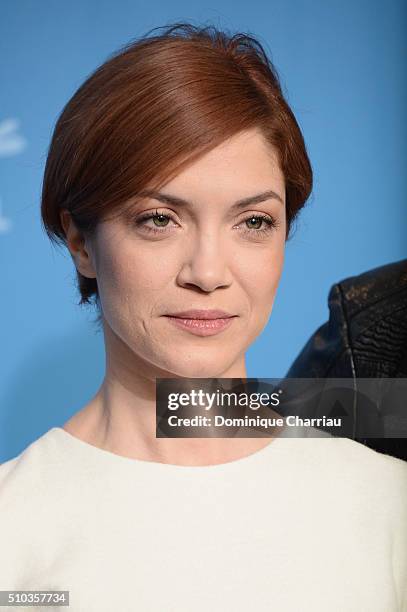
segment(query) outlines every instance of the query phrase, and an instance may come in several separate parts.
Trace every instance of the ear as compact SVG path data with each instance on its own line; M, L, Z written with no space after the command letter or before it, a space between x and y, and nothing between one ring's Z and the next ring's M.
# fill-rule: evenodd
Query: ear
M86 240L81 231L77 229L68 210L62 210L60 214L61 223L65 233L67 246L77 269L82 275L88 278L96 278L96 273L94 265L92 261L91 252L89 244L86 244Z

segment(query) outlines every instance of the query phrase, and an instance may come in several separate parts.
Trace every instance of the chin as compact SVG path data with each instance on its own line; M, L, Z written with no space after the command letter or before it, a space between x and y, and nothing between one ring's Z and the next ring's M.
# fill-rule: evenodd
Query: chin
M178 361L176 365L168 368L169 374L175 378L179 377L184 378L215 378L222 377L224 372L231 368L229 364L214 363L214 360L209 358L207 364L202 358L200 359L192 360L191 362L182 364Z

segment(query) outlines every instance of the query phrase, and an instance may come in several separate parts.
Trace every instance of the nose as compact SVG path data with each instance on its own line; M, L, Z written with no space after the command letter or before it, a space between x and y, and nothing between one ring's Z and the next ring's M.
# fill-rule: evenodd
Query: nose
M178 276L177 281L182 287L198 288L202 291L207 292L211 292L220 287L228 287L231 283L231 275L228 262L229 260L226 250L226 246L221 237L215 232L207 232L206 234L202 234L185 246L182 258L182 262Z

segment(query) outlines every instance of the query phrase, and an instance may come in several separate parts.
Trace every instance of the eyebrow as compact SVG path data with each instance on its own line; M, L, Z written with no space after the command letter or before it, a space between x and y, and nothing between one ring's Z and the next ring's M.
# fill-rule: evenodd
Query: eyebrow
M152 190L143 190L137 195L140 197L149 197L166 204L170 204L182 207L191 206L191 202L188 201L179 197ZM267 190L267 191L251 196L238 200L232 205L232 209L239 209L251 204L257 204L269 199L275 199L284 205L283 199L278 194L272 190Z

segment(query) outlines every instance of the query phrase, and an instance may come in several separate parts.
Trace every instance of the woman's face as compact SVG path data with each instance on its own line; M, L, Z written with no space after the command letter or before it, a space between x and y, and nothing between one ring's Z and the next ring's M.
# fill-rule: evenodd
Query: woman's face
M195 377L238 377L243 373L245 352L264 328L271 312L283 265L286 229L285 210L285 182L274 153L257 130L251 130L240 134L225 142L188 167L161 188L156 198L151 194L135 204L130 223L120 219L100 223L88 251L97 280L102 308L108 360L115 359L129 367L133 363L139 372L150 373L151 377ZM188 327L177 325L168 315L192 309L206 310L221 309L234 316L222 330L210 335ZM271 191L251 202L236 203Z

